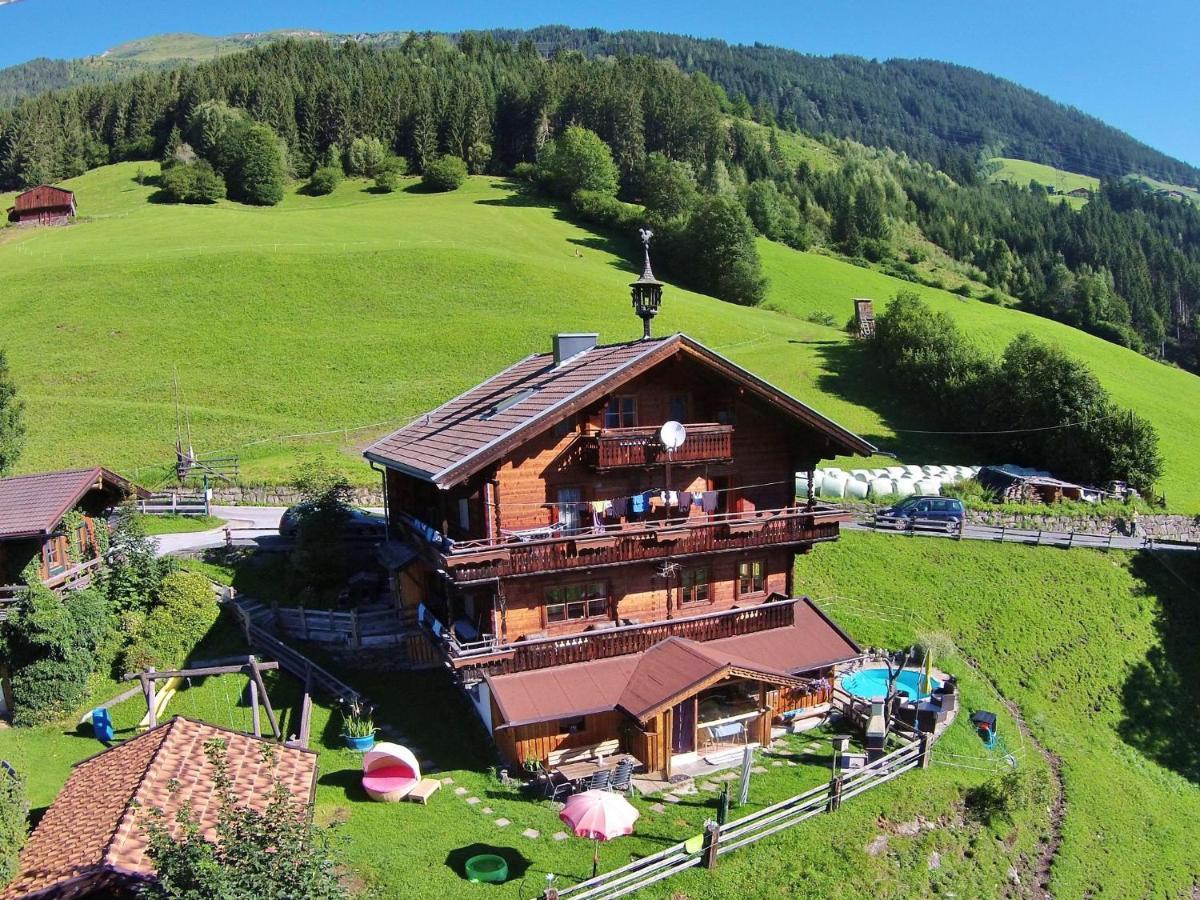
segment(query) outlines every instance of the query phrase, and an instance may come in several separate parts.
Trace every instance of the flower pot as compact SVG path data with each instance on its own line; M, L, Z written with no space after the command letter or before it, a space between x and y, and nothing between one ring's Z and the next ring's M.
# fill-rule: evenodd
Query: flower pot
M374 735L354 736L342 734L348 748L360 752L365 752L373 748L376 741Z

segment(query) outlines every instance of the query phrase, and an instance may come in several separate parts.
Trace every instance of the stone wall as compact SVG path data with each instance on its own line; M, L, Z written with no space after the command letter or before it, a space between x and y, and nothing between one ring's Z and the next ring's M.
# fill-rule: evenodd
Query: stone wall
M218 505L273 506L288 507L301 501L298 494L291 486L228 486L213 489L213 504ZM352 490L350 503L355 506L381 508L384 504L382 493L380 487L357 487Z

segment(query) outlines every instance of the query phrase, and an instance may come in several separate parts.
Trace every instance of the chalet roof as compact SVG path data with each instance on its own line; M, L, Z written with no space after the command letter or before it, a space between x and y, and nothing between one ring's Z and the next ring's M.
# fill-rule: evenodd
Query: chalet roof
M642 720L726 674L740 674L774 683L788 683L793 676L860 657L862 650L806 597L795 602L795 619L792 625L703 643L676 637L669 638L640 653L505 675L484 676L503 719L496 727L511 727L620 709Z
M784 413L826 435L832 454L873 454L873 445L784 392L685 335L677 334L667 337L593 347L555 365L553 353L535 354L517 363L367 448L364 455L370 460L432 482L443 488L457 484L504 456L518 444L584 408L641 373L679 352L703 363L780 408Z
M74 195L71 191L53 186L42 184L23 192L16 197L12 209L17 213L33 211L38 209L68 207L74 203Z
M97 882L127 885L153 876L154 870L147 854L148 836L145 824L149 809L161 809L172 835L180 832L174 814L189 801L204 833L214 835L219 805L214 800L213 770L203 746L215 737L224 741L233 790L239 803L261 811L268 807L275 779L280 780L305 811L309 807L317 778L316 752L274 744L272 764L263 759L264 740L177 716L168 722L76 765L62 791L47 811L20 854L20 873L7 889L0 890L0 900L37 896L81 896L85 887L95 890Z
M102 466L4 478L0 479L0 540L34 536L51 532L70 509L81 501L85 495L99 484L119 491L134 490L144 497L149 494Z

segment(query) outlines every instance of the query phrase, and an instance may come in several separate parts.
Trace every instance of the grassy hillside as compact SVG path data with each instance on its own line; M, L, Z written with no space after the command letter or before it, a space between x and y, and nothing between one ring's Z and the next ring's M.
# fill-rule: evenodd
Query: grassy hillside
M798 561L797 586L814 596L835 595L825 606L862 642L898 646L936 634L946 635L991 678L1006 697L1017 702L1037 737L1061 759L1066 796L1063 842L1051 874L1054 897L1187 897L1200 879L1200 858L1195 854L1194 825L1200 815L1200 729L1195 714L1200 698L1195 640L1200 636L1200 564L1167 558L1174 572L1145 555L1138 556L846 533L840 541Z
M1192 437L1200 432L1200 377L1162 364L1058 322L914 284L821 255L797 252L763 240L758 244L770 282L768 304L799 319L822 314L833 316L837 327L825 329L827 343L820 348L830 374L817 380L823 391L855 401L881 413L886 429L866 433L877 445L909 454L934 452L946 444L931 437L899 433L901 429L925 428L921 421L892 418L867 388L863 361L841 330L853 312L850 297L874 298L878 313L899 290L916 290L935 308L951 314L966 333L983 346L998 353L1014 335L1027 330L1057 344L1087 362L1118 403L1136 410L1157 426L1167 471L1160 485L1171 505L1190 510L1200 509L1200 453Z
M527 204L506 181L477 177L453 195L421 194L412 183L393 195L372 194L362 182L346 181L332 196L317 198L291 192L278 208L258 209L225 202L206 208L149 203L156 189L134 180L140 168L153 175L153 164L123 164L94 171L74 181L83 220L69 229L0 231L0 264L7 275L0 313L9 324L2 337L32 414L24 470L101 460L151 482L171 460L176 426L171 373L176 366L197 452L237 449L248 480L280 481L301 452L340 450L344 469L361 482L374 477L358 459L357 448L387 424L414 416L525 354L544 350L554 330L597 329L604 341L633 337L639 329L625 298L634 251L572 225L551 207ZM856 295L886 299L908 284L843 262L762 242L772 310L739 308L674 287L669 290L655 331L686 330L886 448L919 461L962 456L951 443L896 432L922 423L892 420L885 402L865 391L861 359L842 331L804 320L821 311L844 323ZM994 348L1024 328L1051 336L1089 361L1120 402L1135 406L1159 426L1168 463L1164 486L1173 504L1200 509L1200 454L1188 437L1200 431L1200 380L1053 322L927 289L924 293Z
M1067 171L1027 160L998 157L988 161L997 168L989 174L989 180L996 182L1006 182L1025 187L1032 181L1053 188L1061 195L1080 187L1095 191L1099 189L1100 180L1095 177ZM1200 203L1200 189L1166 182L1139 174L1130 174L1130 178L1143 183L1153 190L1178 191L1195 203ZM1083 198L1062 197L1062 199L1077 207L1088 202Z

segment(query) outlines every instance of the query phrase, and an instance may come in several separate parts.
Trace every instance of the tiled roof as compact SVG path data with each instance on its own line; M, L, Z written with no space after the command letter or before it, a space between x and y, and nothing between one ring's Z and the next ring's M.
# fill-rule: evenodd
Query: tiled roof
M275 779L281 780L304 811L308 809L317 776L316 752L273 744L274 765L264 762L262 750L267 741L181 717L175 719L78 764L20 854L20 874L0 895L0 900L34 896L72 897L97 879L130 882L152 877L154 869L147 854L148 836L145 824L149 809L161 809L172 833L179 833L174 814L189 800L204 832L210 839L215 833L218 810L212 778L214 772L203 747L212 738L226 741L225 755L238 802L262 812L270 802Z
M795 602L793 625L705 642L671 637L640 653L511 674L485 677L504 720L496 724L508 727L590 714L619 708L639 717L727 666L778 678L820 669L858 657L862 650L806 597Z
M682 350L780 405L784 411L825 433L839 453L873 454L875 447L783 392L683 334L668 337L593 347L555 366L553 353L531 355L369 447L364 453L367 458L447 487L459 482L495 461L522 439L528 439L598 399L654 365Z
M128 481L102 467L95 467L4 478L0 480L0 539L22 537L47 533L55 528L68 510L76 504L101 480L112 488L127 489L131 487Z

